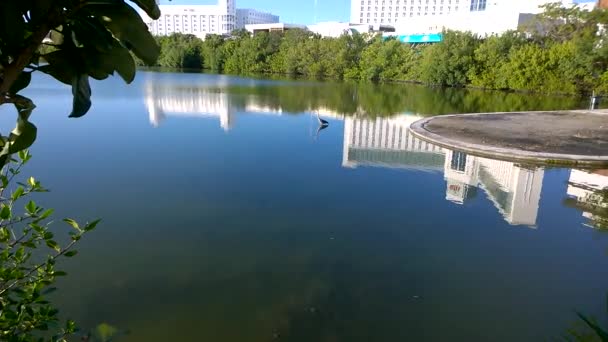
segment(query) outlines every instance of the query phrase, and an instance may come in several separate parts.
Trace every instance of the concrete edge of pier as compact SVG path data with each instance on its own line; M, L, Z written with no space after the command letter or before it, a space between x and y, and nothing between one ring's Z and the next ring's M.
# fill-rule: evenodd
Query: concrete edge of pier
M413 123L409 129L415 136L423 140L442 147L484 157L524 163L563 166L598 167L608 166L608 110L578 110L572 111L506 112L444 115L422 119Z

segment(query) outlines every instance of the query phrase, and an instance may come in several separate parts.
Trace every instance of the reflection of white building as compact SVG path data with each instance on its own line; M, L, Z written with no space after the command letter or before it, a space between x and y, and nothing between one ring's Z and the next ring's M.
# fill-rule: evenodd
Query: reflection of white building
M145 101L149 114L149 118L152 125L156 127L167 115L178 116L198 116L219 117L221 126L224 130L228 130L233 126L235 108L232 107L227 93L215 92L199 88L167 88L169 89L157 88L150 85L146 89Z
M397 167L436 170L442 169L444 157L443 149L416 138L410 133L409 126L422 117L412 115L402 115L392 118L356 119L349 117L345 118L344 127L344 140L343 167L356 167L360 165L380 165L388 167Z
M402 115L397 117L389 118L363 119L345 118L343 166L354 167L361 165L407 168L435 171L443 171L447 184L446 199L455 203L461 204L476 194L477 188L483 189L487 196L509 224L535 226L544 175L543 169L528 169L511 162L495 160L468 155L464 153L447 150L418 139L410 133L409 126L421 117L413 115Z
M238 105L226 90L221 88L185 87L157 87L152 83L148 83L145 88L145 102L148 110L150 123L156 127L168 116L195 117L214 117L219 118L221 127L228 132L234 125L237 112L243 112L261 114L282 115L283 111L280 105L272 106L260 102L258 97L252 96L239 97ZM309 109L325 118L340 119L344 116L328 108L319 107Z
M572 170L569 179L567 191L567 195L575 200L583 209L583 217L593 220L595 216L592 212L595 208L604 209L608 207L608 203L605 202L600 191L604 190L608 188L608 171L606 170L587 171L579 170Z
M446 150L446 155L444 176L448 184L446 199L459 204L463 203L469 198L476 187L483 189L489 199L509 224L535 226L544 176L544 172L541 168L529 169L511 162L495 160L468 155L464 153Z

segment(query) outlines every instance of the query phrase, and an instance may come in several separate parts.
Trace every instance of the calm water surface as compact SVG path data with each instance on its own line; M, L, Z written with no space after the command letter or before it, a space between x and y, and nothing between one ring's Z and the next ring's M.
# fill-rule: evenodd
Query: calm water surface
M456 90L437 90L408 85L371 85L265 80L209 75L141 72L131 87L116 79L93 84L93 110L82 120L67 119L72 96L69 89L41 76L28 92L38 105L33 117L39 128L39 138L32 150L34 158L27 171L53 190L39 199L44 205L57 208L57 217L104 218L103 224L82 243L78 257L63 264L69 274L55 300L65 316L77 320L84 329L105 322L129 332L121 341L434 341L457 340L532 341L557 339L577 323L576 310L606 321L605 297L608 290L608 235L593 227L601 220L593 200L608 183L608 170L543 169L452 152L414 139L406 128L422 116L462 112L579 108L585 105L576 99ZM316 113L329 122L329 127L319 132ZM5 107L2 124L8 124L13 117Z

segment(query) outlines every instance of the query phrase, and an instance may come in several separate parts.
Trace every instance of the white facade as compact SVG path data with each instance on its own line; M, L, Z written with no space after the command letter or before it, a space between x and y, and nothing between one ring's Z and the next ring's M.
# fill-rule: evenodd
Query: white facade
M258 11L254 9L236 9L235 0L219 0L217 5L160 5L161 17L157 20L153 20L147 16L144 12L140 13L150 32L154 35L169 35L175 33L192 34L204 39L206 35L210 34L227 35L237 28L243 28L248 24L275 23L279 21L279 17L268 13Z
M218 5L160 5L161 17L157 20L153 20L146 16L142 16L150 31L154 35L169 35L174 33L193 34L203 39L207 34L230 34L236 27L236 15L235 0L219 0Z
M356 23L380 23L394 25L396 29L396 33L404 35L438 33L445 29L468 31L481 35L499 34L509 30L515 30L531 18L531 14L539 14L542 10L541 6L548 3L557 2L554 0L351 0L351 22ZM562 0L562 5L569 6L574 3L570 0Z
M279 23L279 16L274 15L270 13L258 11L254 9L236 9L236 25L238 29L245 28L245 25L256 24Z

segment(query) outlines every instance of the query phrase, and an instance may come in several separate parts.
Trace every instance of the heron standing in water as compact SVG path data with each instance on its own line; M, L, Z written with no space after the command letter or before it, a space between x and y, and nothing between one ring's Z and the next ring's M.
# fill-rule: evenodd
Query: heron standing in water
M328 121L325 120L320 118L318 111L317 114L317 118L319 122L319 125L324 128L325 128L329 125Z

